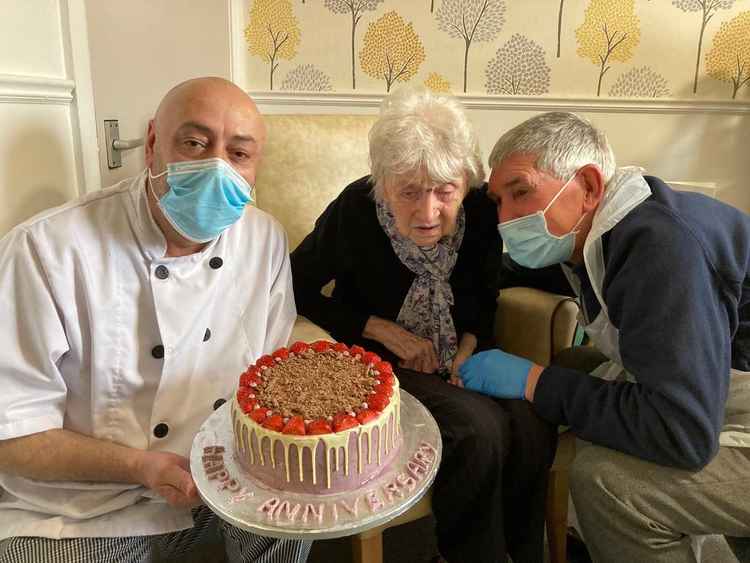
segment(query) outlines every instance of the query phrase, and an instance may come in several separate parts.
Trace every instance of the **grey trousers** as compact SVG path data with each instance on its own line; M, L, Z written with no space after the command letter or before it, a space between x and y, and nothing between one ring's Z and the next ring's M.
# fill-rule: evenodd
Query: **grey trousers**
M608 448L592 445L580 450L571 469L570 480L571 494L586 543L593 560L598 563L631 563L635 562L682 563L696 560L691 543L691 536L714 534L745 537L750 536L750 448L721 447L716 457L702 470L694 472L658 465ZM587 351L583 362L588 372L592 366L591 352ZM569 367L574 367L568 356L558 360Z
M731 536L750 536L750 449L721 447L716 457L703 470L692 472L658 465L606 448L592 445L584 448L578 453L570 474L571 492L582 532L593 561L611 563L653 562L664 563L683 563L695 560L691 544L691 536L710 534L723 534Z

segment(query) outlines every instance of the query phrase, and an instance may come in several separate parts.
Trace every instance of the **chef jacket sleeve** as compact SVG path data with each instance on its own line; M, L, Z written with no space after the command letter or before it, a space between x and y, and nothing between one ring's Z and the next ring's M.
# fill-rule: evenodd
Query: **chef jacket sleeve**
M287 239L286 234L282 231L274 251L274 275L271 283L266 336L265 335L264 353L270 353L286 345L291 334L297 314L295 304Z
M67 388L59 368L59 361L69 349L62 317L46 272L42 250L28 227L19 226L0 240L0 338L3 344L0 356L0 441L62 427L65 409Z

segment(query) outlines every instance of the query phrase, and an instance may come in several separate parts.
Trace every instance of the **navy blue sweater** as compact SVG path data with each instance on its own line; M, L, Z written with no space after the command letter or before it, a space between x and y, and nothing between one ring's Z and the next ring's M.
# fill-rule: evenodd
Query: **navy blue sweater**
M707 464L716 453L728 390L730 367L750 371L750 217L734 208L698 194L674 191L658 178L646 177L653 195L634 209L607 234L604 241L605 274L603 295L612 323L619 329L619 346L624 366L637 382L608 382L571 370L551 366L544 370L535 391L534 404L538 414L553 422L569 425L582 438L656 463L694 470ZM575 270L582 283L582 297L592 320L600 309L583 265Z

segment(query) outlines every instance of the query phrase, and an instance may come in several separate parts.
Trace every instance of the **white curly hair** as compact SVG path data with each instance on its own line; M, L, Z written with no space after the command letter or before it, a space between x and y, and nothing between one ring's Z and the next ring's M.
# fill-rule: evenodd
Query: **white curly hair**
M381 104L380 116L369 132L369 151L374 197L382 201L384 186L389 179L412 175L421 179L426 178L432 182L442 184L464 179L468 188L478 187L484 180L485 175L480 149L475 132L460 102L452 96L434 93L422 87L406 87L398 90L386 97Z

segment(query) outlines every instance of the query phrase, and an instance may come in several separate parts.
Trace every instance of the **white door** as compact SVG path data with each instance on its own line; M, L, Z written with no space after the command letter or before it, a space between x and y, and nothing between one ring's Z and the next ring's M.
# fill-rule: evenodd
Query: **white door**
M92 154L95 162L97 153L83 0L0 0L0 135L0 236L4 235L10 228L43 210L63 203L99 185L99 167L83 157L84 153Z
M108 168L104 131L104 120L118 120L120 139L142 138L159 101L168 90L177 83L192 77L208 75L230 78L229 0L130 0L124 2L85 0L86 8L97 135L101 149L98 158L103 187L142 171L144 166L143 147L122 152L122 168L112 169Z

